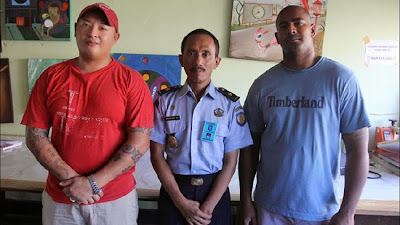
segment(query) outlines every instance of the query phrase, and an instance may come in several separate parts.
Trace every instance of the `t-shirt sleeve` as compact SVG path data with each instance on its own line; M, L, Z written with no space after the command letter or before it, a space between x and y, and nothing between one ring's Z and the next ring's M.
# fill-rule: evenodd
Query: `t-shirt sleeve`
M341 98L340 109L340 132L344 134L353 132L364 127L368 127L371 126L365 107L364 100L357 79L353 74L348 81L344 89L343 94Z
M153 127L153 103L151 95L149 89L147 85L144 81L139 73L135 71L131 71L131 76L132 78L127 96L126 119L127 130L131 127Z
M37 80L33 88L24 114L22 119L21 124L28 126L37 128L46 129L50 128L52 121L48 110L47 103L47 93L48 79L49 69L46 69L40 76Z
M261 132L265 130L265 125L263 120L262 113L260 110L259 103L259 95L258 90L254 82L250 89L249 90L244 106L244 110L248 124L249 127L251 132Z
M252 145L253 143L252 139L248 125L244 112L244 111L240 103L240 101L236 101L232 110L231 115L232 116L231 121L229 132L229 135L224 139L225 151L225 152L229 152L238 149L246 147Z

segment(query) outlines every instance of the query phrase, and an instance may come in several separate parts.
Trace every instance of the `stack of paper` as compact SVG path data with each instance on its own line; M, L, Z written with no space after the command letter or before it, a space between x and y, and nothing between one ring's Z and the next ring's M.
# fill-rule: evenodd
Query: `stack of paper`
M3 152L4 151L20 146L22 146L22 141L14 140L0 140L0 148Z

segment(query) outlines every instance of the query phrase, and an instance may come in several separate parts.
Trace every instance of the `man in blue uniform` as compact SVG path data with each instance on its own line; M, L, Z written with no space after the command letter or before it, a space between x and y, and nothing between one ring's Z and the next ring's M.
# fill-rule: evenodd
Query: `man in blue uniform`
M283 50L283 61L272 68L256 79L250 89L244 106L254 141L254 148L241 151L239 167L243 224L257 224L285 225L300 224L319 225L323 224L338 225L353 225L356 207L368 174L368 130L369 122L360 88L353 72L346 67L334 61L315 54L312 39L314 27L311 23L309 12L300 6L289 6L280 12L276 21L277 30L276 37ZM337 193L339 178L339 142L341 134L346 147L347 157L345 177L345 194L340 208ZM257 170L257 184L254 194L257 212L253 206L251 194L254 176Z
M203 29L197 29L188 34L182 42L179 60L187 75L187 80L183 86L176 86L161 92L158 100L155 105L155 127L152 132L150 148L152 164L162 184L159 200L160 224L207 224L230 225L230 196L228 185L234 173L239 149L251 145L252 141L249 129L238 97L222 88L215 87L211 80L211 73L219 64L222 59L218 57L219 47L218 41L213 34ZM167 158L163 158L166 152Z

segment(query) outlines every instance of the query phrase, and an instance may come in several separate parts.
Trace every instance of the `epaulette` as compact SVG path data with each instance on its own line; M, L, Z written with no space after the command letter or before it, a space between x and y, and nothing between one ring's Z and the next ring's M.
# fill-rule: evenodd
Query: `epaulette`
M225 96L231 100L235 102L238 100L239 100L240 97L225 89L226 88L219 87L217 90Z
M160 96L166 93L173 91L179 90L182 86L183 85L173 85L175 86L171 86L160 91L159 90L159 94Z

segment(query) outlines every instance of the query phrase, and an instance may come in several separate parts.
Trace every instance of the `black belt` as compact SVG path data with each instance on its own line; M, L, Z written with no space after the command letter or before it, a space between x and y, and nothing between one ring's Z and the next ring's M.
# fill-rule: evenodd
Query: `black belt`
M199 175L184 175L174 174L175 179L178 185L187 185L196 186L209 185L213 183L218 173L213 173L215 174Z

